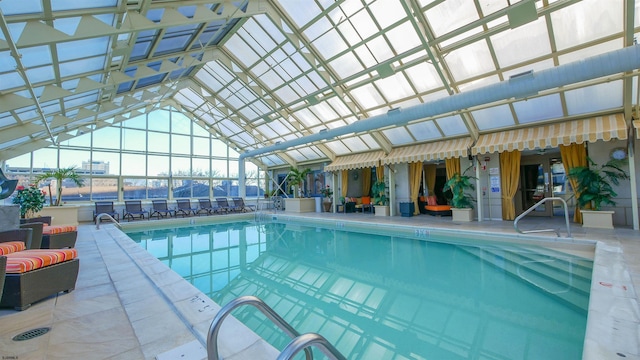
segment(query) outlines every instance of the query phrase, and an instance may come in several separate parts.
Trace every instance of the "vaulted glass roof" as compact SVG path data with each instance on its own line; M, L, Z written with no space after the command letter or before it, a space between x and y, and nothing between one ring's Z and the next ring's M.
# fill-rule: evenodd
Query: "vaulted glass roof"
M173 106L242 153L348 125L399 108L403 109L504 81L515 75L533 73L633 45L640 22L636 16L640 0L611 1L607 0L337 0L230 1L108 0L80 1L65 0L3 0L0 9L0 161L166 106ZM637 69L632 72L607 76L540 92L525 98L512 98L390 126L299 145L257 156L252 161L267 167L333 159L337 156L375 150L390 152L393 147L463 137L477 138L481 134L534 125L623 112L628 122L637 98Z

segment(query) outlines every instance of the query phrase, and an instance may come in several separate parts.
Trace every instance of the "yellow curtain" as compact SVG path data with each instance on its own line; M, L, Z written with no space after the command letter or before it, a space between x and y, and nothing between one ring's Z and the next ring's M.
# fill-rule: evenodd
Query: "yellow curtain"
M363 192L362 196L369 196L371 192L371 168L364 168L362 171L362 186Z
M513 151L500 153L499 160L500 158L502 197L502 220L515 220L515 207L513 199L517 191L519 182L521 153L518 149Z
M422 162L414 162L409 164L409 175L410 197L414 204L414 215L420 215L420 210L418 200L418 195L420 187L421 180L422 174Z
M349 171L347 170L342 170L341 174L342 182L342 186L341 195L342 197L346 197L347 196L348 184Z
M428 191L425 191L426 195L435 195L435 190L436 170L437 166L434 164L427 164L424 166L424 170L427 184L425 184L424 188Z
M457 173L461 173L461 169L460 158L447 158L449 159L445 159L445 160L447 179L449 179L454 176L453 175Z
M377 181L384 181L384 166L382 165L378 165L376 168L376 173Z
M565 170L565 174L568 174L573 167L588 166L585 144L575 144L575 143L568 146L560 145L560 149L563 165ZM576 200L576 208L574 214L574 222L578 223L582 223L582 218L579 206ZM577 184L574 179L569 179L570 184L575 193L575 191Z

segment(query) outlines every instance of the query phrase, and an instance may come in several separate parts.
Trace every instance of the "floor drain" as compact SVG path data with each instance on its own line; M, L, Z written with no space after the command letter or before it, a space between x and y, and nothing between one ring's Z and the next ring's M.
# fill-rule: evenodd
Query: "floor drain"
M13 338L14 341L20 341L29 340L38 337L47 333L51 329L48 327L44 327L42 328L38 328L29 330L15 336Z

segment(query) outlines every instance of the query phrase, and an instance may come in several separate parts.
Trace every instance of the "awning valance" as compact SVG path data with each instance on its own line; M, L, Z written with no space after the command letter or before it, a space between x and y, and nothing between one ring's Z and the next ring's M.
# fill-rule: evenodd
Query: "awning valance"
M383 151L373 151L371 152L361 153L337 157L331 164L327 165L324 169L326 171L335 171L353 169L364 168L378 166L381 158L385 155Z
M394 148L386 157L381 160L383 164L405 163L430 161L456 157L467 156L467 152L472 143L471 137L448 140Z
M573 143L594 142L598 140L608 141L614 138L623 140L627 139L627 129L623 114L612 115L545 125L537 127L526 128L481 135L472 150L473 154L479 154L517 150L528 150L541 149L563 145L569 145Z

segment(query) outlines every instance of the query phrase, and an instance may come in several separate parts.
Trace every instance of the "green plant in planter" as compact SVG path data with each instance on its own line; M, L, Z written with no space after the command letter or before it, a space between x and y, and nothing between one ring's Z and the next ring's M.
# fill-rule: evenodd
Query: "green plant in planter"
M291 167L288 174L288 184L294 187L294 198L299 191L299 186L304 184L305 177L312 171L308 168L301 171L295 168Z
M377 181L373 184L372 189L372 201L374 205L388 205L388 199L386 195L386 185L384 181Z
M51 190L49 193L51 206L60 206L61 204L63 182L65 179L69 179L73 181L76 185L80 187L84 185L84 179L76 172L76 168L74 165L73 167L63 168L48 171L42 174L38 175L35 179L36 184L42 181L52 178L56 180L56 199L54 203L52 199Z
M451 203L451 208L473 208L473 202L475 201L472 196L465 192L469 190L475 190L475 183L476 178L466 174L473 166L469 166L462 174L456 173L446 182L442 190L445 191L450 190L452 194Z
M620 160L612 159L600 167L588 157L587 160L589 165L585 166L572 168L569 172L568 176L576 181L576 189L574 189L580 209L601 210L601 205L605 204L613 206L616 204L612 199L616 197L617 193L613 190L613 185L619 185L620 180L629 179L629 175L620 167L625 163Z

